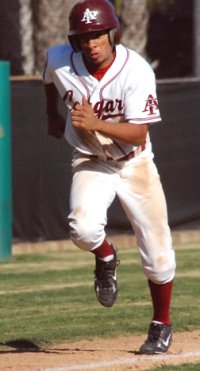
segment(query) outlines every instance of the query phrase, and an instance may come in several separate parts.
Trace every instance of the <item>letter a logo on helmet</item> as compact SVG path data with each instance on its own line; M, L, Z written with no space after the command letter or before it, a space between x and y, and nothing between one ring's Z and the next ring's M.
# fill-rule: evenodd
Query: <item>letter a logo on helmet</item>
M86 33L102 31L108 31L109 39L111 45L118 44L120 39L120 27L118 18L115 11L114 7L109 0L79 0L74 6L71 10L69 17L69 31L68 38L71 45L73 49L77 52L81 50L79 42L79 37Z
M96 20L97 16L97 13L99 12L95 11L91 11L88 7L85 11L82 19L81 22L85 22L86 24L91 23L92 23L92 21Z

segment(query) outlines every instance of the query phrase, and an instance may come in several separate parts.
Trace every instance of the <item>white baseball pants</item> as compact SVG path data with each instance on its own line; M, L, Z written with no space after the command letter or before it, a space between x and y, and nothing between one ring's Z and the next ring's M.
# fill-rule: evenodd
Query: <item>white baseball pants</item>
M148 279L156 283L161 284L167 283L173 279L175 272L175 254L172 245L171 233L168 224L167 210L165 197L156 166L151 156L144 151L139 156L123 163L114 161L82 156L73 160L72 164L74 173L72 183L70 198L70 206L71 210L69 217L70 235L75 245L84 250L93 250L99 247L106 237L105 231L105 227L107 223L107 211L116 196L118 197L122 207L135 233L138 247L144 272Z

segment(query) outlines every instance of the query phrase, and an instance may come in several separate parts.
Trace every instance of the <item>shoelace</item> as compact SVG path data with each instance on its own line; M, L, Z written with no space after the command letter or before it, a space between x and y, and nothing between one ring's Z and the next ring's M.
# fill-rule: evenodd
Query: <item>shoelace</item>
M150 331L149 338L151 341L158 340L162 332L162 325L156 324L155 323Z
M95 272L96 275L98 280L101 281L102 285L102 287L106 288L110 288L113 282L113 276L115 275L115 271L116 267L119 263L119 260L115 258L112 261L108 262L98 262L99 264L97 265L99 265Z

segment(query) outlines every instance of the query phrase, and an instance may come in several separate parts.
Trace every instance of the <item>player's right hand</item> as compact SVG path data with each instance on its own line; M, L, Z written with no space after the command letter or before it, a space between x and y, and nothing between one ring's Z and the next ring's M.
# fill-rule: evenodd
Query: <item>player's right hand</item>
M65 120L62 116L63 115L58 114L55 116L49 115L47 116L48 126L48 135L52 136L58 139L62 138L65 130L66 121Z

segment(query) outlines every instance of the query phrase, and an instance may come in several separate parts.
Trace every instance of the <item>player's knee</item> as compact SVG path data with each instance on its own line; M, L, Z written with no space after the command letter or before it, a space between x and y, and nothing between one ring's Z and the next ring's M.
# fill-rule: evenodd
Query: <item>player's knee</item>
M160 284L164 284L173 280L175 273L175 267L171 267L171 269L169 269L163 272L157 271L146 272L146 275L149 280L155 283Z
M97 226L85 219L84 220L80 220L72 221L69 223L70 229L70 236L75 245L82 249L86 250L90 250L100 245L102 242L104 238L103 233Z
M174 278L176 266L174 250L171 250L171 253L166 255L162 254L162 256L158 256L155 260L151 262L151 265L148 265L144 267L144 272L148 279L154 282L159 284L163 284L170 281Z

